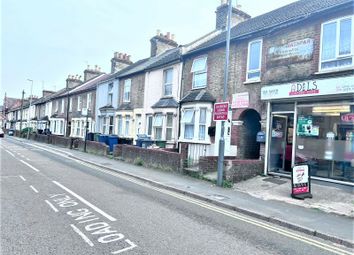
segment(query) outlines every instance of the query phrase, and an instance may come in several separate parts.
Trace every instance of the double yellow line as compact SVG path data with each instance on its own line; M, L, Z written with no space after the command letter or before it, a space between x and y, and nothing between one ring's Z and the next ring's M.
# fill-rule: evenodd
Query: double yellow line
M141 186L176 198L199 206L204 208L224 215L233 218L268 230L287 237L293 239L303 242L307 244L336 254L345 255L353 255L353 253L332 245L327 244L305 236L280 228L264 222L247 217L235 212L221 208L199 200L171 191L152 186L139 180L126 176L123 174L117 173L83 162L79 160L75 160L77 163L110 175L123 179Z

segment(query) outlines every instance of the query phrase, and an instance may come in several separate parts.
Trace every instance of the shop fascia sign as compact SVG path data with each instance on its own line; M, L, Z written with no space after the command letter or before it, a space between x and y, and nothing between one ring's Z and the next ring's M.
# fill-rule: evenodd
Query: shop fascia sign
M316 96L331 95L341 94L354 93L354 75L342 77L326 79L310 80L303 81L270 86L266 86L261 89L261 100L268 100L288 98L296 98Z
M239 108L248 108L249 106L249 94L248 92L244 92L242 93L236 93L232 95L232 102L231 107L232 109Z

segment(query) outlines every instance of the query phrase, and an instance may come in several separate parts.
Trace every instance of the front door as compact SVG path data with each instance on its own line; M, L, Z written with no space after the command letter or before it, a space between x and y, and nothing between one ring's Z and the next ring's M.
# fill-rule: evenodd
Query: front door
M277 115L272 115L271 127L271 131L270 136L271 134L270 147L270 159L269 157L270 162L269 167L270 165L270 171L277 172L286 170L285 169L286 147L287 146L288 116L286 115L281 115L275 114Z

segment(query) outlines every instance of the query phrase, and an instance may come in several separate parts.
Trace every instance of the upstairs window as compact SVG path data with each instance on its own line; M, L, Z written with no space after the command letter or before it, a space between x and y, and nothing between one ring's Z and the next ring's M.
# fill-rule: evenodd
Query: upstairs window
M64 99L62 99L61 102L61 113L64 113Z
M344 67L353 65L353 25L353 16L351 17L347 17L335 20L322 24L321 43L321 53L320 70Z
M73 102L71 97L69 100L69 112L72 112L72 104Z
M111 83L110 85L109 83L108 90L108 95L107 104L109 105L113 105L113 83Z
M205 56L203 57L201 57L194 59L191 71L193 74L193 82L192 86L194 89L206 87L207 83L207 57Z
M131 79L127 79L126 81L125 79L124 88L123 102L130 102L131 86Z
M173 70L171 67L170 69L164 70L164 96L170 96L172 95L172 91L173 75Z
M258 81L260 80L261 72L261 66L262 46L262 40L257 40L250 42L248 46L248 50L247 71L247 81Z
M92 95L91 93L88 93L87 96L86 108L89 110L90 109L91 109Z
M77 99L77 111L81 111L82 107L82 101L81 96L78 96Z

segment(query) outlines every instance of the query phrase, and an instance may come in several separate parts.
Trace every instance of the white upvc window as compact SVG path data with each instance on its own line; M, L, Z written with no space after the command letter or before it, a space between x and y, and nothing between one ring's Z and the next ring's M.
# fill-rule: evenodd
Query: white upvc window
M200 112L199 119L199 134L198 136L199 140L205 140L206 134L206 118L207 108L200 108L199 114Z
M127 79L126 81L125 79L124 86L124 91L123 98L123 102L130 102L131 92L131 79Z
M125 118L125 136L129 136L130 134L130 115L126 115Z
M69 112L72 112L72 105L73 101L71 97L70 96L69 103Z
M118 135L121 136L123 135L123 120L122 115L118 115L117 118L118 125L117 123L118 129Z
M333 20L329 21L322 24L321 34L320 69L321 70L325 70L336 69L344 67L349 67L354 65L353 60L354 53L353 32L353 16L348 16Z
M64 97L61 101L61 113L64 113Z
M108 132L110 135L113 134L114 125L114 121L113 116L109 116L108 119Z
M151 115L147 115L146 118L146 127L147 135L150 136L152 135L153 119L153 116Z
M193 81L192 85L193 89L202 88L206 87L207 85L207 56L202 56L204 57L199 57L195 59L194 60L192 66L191 71L193 74Z
M58 112L59 106L59 100L56 100L55 108L55 112Z
M91 109L92 99L92 93L88 93L87 96L86 107L89 111Z
M109 105L113 105L113 83L111 83L108 85L108 89L107 104Z
M155 115L154 120L153 127L154 125L154 135L155 139L161 140L162 138L163 119L163 115L160 113L159 113Z
M166 140L169 141L173 139L173 113L167 113L166 118Z
M247 73L246 80L249 81L259 81L261 77L261 69L262 49L262 41L263 40L260 39L249 42L248 47L247 69Z
M173 76L173 68L169 68L169 69L164 70L164 96L171 96L172 94Z
M82 107L82 100L81 96L77 96L77 111L81 111Z
M193 109L188 109L188 108L184 110L184 111L181 122L184 127L184 139L191 140L194 138L194 130L195 114L195 110Z

